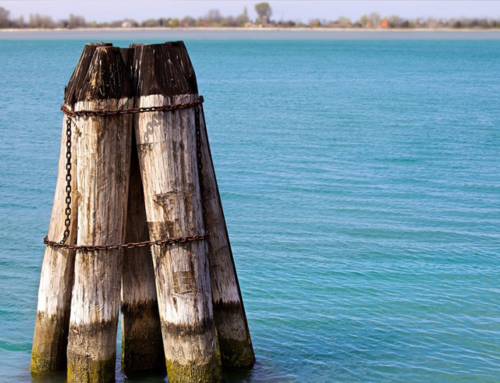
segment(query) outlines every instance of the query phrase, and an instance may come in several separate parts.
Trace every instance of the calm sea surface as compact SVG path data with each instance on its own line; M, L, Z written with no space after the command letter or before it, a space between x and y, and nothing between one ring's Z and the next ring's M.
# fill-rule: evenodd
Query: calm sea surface
M198 78L200 93L206 97L205 110L214 159L258 363L249 374L227 376L228 382L500 382L500 41L457 36L444 40L375 36L351 40L303 35L293 38L228 39L191 34L186 41ZM86 41L95 40L97 35L41 38L31 34L0 40L0 382L30 382L29 365L40 271L56 181L62 116L59 108L65 87ZM160 42L180 36L137 34L111 35L114 45L126 46L133 41ZM117 382L164 382L165 376L125 377L117 364ZM63 382L64 374L33 382Z

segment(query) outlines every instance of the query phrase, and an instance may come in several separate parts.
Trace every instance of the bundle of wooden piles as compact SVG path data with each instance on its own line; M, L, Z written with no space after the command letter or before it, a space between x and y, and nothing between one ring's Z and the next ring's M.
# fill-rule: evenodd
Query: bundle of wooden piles
M64 246L50 245L46 247L41 276L31 366L33 373L38 374L67 368L68 382L112 382L115 376L117 324L121 305L122 321L122 368L131 371L166 368L170 382L215 382L221 379L221 367L251 368L255 359L231 250L211 156L203 112L194 71L186 49L182 41L151 45L136 44L127 49L120 49L108 43L87 44L65 90L65 109L58 178L48 237L52 242L65 237ZM144 241L164 241L143 247L105 249L92 247ZM169 238L192 237L196 240L166 243ZM173 105L172 110L145 110L145 108ZM130 113L85 113L89 111L134 111ZM175 105L192 105L180 109Z

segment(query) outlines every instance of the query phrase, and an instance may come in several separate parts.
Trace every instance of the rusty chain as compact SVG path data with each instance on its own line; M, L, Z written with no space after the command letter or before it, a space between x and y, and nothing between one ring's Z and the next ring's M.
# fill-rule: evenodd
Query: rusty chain
M130 249L158 245L170 245L176 243L186 243L206 239L207 235L199 235L162 239L163 240L135 242L122 244L102 245L73 245L65 243L70 235L71 215L71 204L72 200L71 196L72 188L71 184L72 178L71 172L72 166L71 159L72 161L72 122L71 117L82 116L106 116L132 114L151 112L164 112L189 108L195 108L195 120L197 160L200 187L200 191L203 192L202 178L202 165L201 160L202 156L201 149L200 124L200 111L198 106L202 108L203 96L199 96L197 101L180 104L174 104L162 106L141 108L132 108L114 111L110 110L92 110L72 111L62 104L61 109L67 117L66 124L66 188L65 229L62 240L58 242L50 240L47 235L43 242L48 246L73 250L96 251L101 250Z
M49 240L47 236L44 239L44 244L52 247L61 248L72 250L78 250L91 251L104 250L125 249L129 249L138 248L156 245L168 245L176 243L184 243L202 240L206 239L207 235L196 235L194 236L190 236L174 238L170 238L166 239L153 241L133 242L124 244L102 245L74 245L66 244Z
M71 117L80 116L106 116L119 115L134 114L148 112L163 112L183 109L195 107L200 105L204 102L203 96L199 96L199 98L197 101L189 102L181 104L174 104L161 106L147 107L133 108L118 110L89 110L73 111L66 107L66 105L61 105L61 109L66 115Z
M65 213L66 217L65 222L65 229L62 240L59 243L64 244L69 236L70 232L71 218L71 204L72 200L71 196L72 188L71 182L72 178L71 172L72 166L72 149L71 151L72 140L71 117L68 116L66 122L66 186L66 200L65 198L66 206Z

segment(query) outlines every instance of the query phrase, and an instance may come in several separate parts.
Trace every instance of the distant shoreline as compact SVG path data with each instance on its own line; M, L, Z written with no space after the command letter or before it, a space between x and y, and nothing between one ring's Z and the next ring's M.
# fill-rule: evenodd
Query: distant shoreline
M178 40L239 40L243 41L256 40L321 40L325 41L358 40L485 40L500 41L500 29L490 30L464 29L388 29L294 28L208 28L210 27L172 28L156 27L154 28L92 28L70 29L10 29L0 30L0 41L33 40L51 40L124 41L160 42Z
M21 29L12 28L0 29L0 33L48 32L52 32L56 33L67 32L87 32L110 31L116 32L120 31L128 32L137 31L227 31L276 32L285 32L289 31L300 32L361 32L365 33L376 32L396 32L401 33L408 32L422 32L426 33L447 32L461 33L465 32L490 33L500 33L500 28L482 29L462 28L458 29L452 28L386 28L323 28L319 27L315 28L302 28L296 27L287 28L267 27L265 28L255 27L178 27L174 28L170 27L153 27L145 28L141 27L129 28L121 28L77 28L73 29L61 28L56 28L52 29L46 28L19 28Z

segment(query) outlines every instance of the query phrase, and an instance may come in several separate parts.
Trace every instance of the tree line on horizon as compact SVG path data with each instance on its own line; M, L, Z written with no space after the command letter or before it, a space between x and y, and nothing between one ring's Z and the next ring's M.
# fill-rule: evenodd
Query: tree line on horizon
M375 12L361 16L358 20L354 21L346 17L340 17L336 20L312 19L307 23L295 21L272 20L272 8L268 2L255 4L255 10L258 16L253 21L249 16L246 6L239 16L223 16L218 9L211 10L204 16L197 18L189 16L182 18L175 18L163 17L155 19L149 19L139 22L132 19L125 19L107 22L86 21L83 17L71 14L67 19L55 21L49 16L32 13L27 21L22 17L14 19L10 17L10 11L0 6L0 29L25 29L29 28L46 29L117 28L153 28L157 27L176 28L205 27L235 27L239 28L250 27L303 28L329 28L406 29L424 28L433 29L445 28L456 29L495 29L500 28L500 19L486 18L470 18L450 19L424 18L406 19L395 15L382 17L379 13Z

